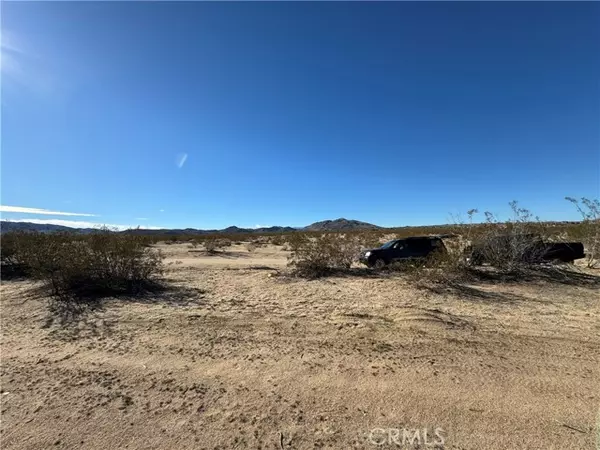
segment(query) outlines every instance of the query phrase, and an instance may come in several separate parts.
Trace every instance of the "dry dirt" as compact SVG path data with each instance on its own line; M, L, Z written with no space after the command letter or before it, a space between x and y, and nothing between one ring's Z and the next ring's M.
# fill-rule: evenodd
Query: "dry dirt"
M443 438L446 449L594 449L597 445L600 396L600 300L598 284L535 281L519 284L484 284L451 291L417 290L398 276L348 276L309 281L276 276L286 263L285 252L272 246L250 253L242 246L231 247L221 256L207 256L181 245L162 246L168 256L166 278L175 289L143 299L113 299L68 325L61 325L30 281L7 281L2 284L1 445L3 449L75 448L186 449L431 448ZM393 430L411 430L412 441L403 438Z

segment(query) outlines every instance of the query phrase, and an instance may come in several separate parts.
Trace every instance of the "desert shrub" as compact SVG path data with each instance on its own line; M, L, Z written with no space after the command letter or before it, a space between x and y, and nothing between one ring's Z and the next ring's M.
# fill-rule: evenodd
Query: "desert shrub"
M110 230L101 230L86 236L81 236L70 233L29 233L17 237L17 245L16 259L25 266L28 274L42 281L50 289L52 294L62 298L73 297L79 298L92 295L125 294L138 294L151 284L162 271L162 257L159 252L150 249L144 245L145 240L138 236L111 232Z
M204 239L203 242L204 249L209 253L215 253L220 247L221 249L220 242L217 238L213 236L209 236Z
M285 244L285 240L283 236L281 235L276 235L271 237L270 242L272 245L281 246Z
M363 249L370 249L379 247L382 245L383 233L379 232L364 231L356 234L356 238L360 244Z
M227 238L222 238L215 235L210 235L212 236L207 236L203 238L202 243L206 252L213 254L222 249L228 247L232 245L231 239Z
M596 199L581 198L580 200L566 196L566 200L574 204L583 219L575 228L572 232L575 236L583 242L585 248L587 259L587 266L591 268L595 267L600 259L600 200Z
M255 236L257 237L252 237L248 240L253 243L260 247L264 246L270 243L272 237L268 236Z
M0 239L0 263L3 277L26 276L28 272L26 266L19 257L19 253L20 245L24 237L29 233L25 232L19 232L13 231L2 235Z
M4 234L0 239L0 262L4 265L12 265L17 264L17 258L16 260L17 252L18 238L17 233L13 232Z
M545 249L541 239L548 237L547 225L543 223L528 210L521 207L514 201L509 204L514 215L505 222L499 221L491 212L485 212L485 222L477 228L467 227L469 234L466 240L473 244L465 250L469 253L471 264L478 264L484 261L500 270L512 272L541 262Z
M433 253L423 260L417 261L408 261L392 265L388 270L395 270L401 272L410 281L418 285L432 284L445 285L451 285L469 280L473 277L474 270L467 262L462 252L462 247L463 243L459 240L454 242L445 242L447 252L437 252Z
M218 240L220 248L225 248L230 247L233 243L233 241L229 238L220 238Z
M247 243L246 246L245 246L248 252L254 252L258 247L259 246L255 243L251 242L249 243Z
M391 270L396 269L406 274L408 278L418 284L431 283L451 285L475 280L486 274L484 269L476 267L483 262L489 263L497 274L517 276L536 268L542 260L545 250L543 242L550 234L547 224L540 222L529 210L519 207L518 202L511 202L512 217L505 221L500 221L490 212L484 212L485 219L483 223L474 224L473 219L478 212L475 208L467 212L468 222L455 218L456 222L453 227L446 230L451 235L443 240L448 252L434 253L428 258L417 263L410 261L395 265Z
M305 246L307 241L309 240L309 236L305 233L298 232L294 232L287 236L286 235L285 244L289 250L293 252L300 248L300 247Z
M356 237L333 233L329 233L313 236L301 233L294 233L294 236L288 241L291 251L288 262L294 274L302 277L313 278L327 275L339 270L349 269L353 262L357 260L360 250L360 244Z

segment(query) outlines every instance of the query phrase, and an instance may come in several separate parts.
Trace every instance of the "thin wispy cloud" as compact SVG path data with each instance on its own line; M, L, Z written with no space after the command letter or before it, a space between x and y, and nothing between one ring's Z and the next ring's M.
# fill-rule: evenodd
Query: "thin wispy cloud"
M143 217L139 217L134 220L140 220L145 221L149 219L144 217Z
M3 30L0 36L1 38L1 47L7 51L17 53L24 53L23 49L17 44L14 34L5 30Z
M177 167L181 169L185 163L188 157L188 154L186 153L181 153L177 155L176 162Z
M0 52L1 56L0 61L0 69L3 75L12 76L17 76L22 74L21 64L20 64L19 60L25 53L16 43L13 35L12 35L6 31L2 31L0 38Z
M23 89L38 94L46 95L54 93L58 79L50 73L48 61L42 58L29 48L14 34L6 30L2 30L0 37L0 69L3 79L3 87L13 87L19 90Z
M82 213L77 213L60 211L56 211L38 208L31 208L27 207L15 206L0 205L0 212L19 213L41 215L49 215L72 216L76 216L95 217L98 216L94 214Z
M160 209L159 212L164 212L165 210L164 209Z
M2 219L7 222L25 222L46 225L57 225L75 228L93 228L98 229L104 227L121 231L134 228L147 229L160 229L160 227L116 224L100 223L85 221L54 219L28 219L23 218L21 219Z

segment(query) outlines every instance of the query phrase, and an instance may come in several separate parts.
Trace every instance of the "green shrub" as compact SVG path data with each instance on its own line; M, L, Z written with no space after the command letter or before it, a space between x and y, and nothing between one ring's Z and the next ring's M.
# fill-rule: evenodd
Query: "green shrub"
M280 235L276 235L271 237L270 242L273 245L277 246L281 246L285 244L285 241L284 236Z
M517 201L509 202L513 215L507 221L500 221L491 212L485 212L485 222L473 228L472 222L468 225L462 224L463 235L471 244L465 250L465 256L469 256L471 264L479 265L482 261L502 271L514 272L541 262L545 249L542 241L548 238L550 233L548 225L542 222L527 209L519 207ZM477 210L471 210L469 214L470 221Z
M206 237L203 241L203 245L206 252L211 253L215 253L220 246L219 240L216 237L212 236L208 236L210 237Z
M409 262L399 265L398 269L408 274L410 279L419 283L428 282L440 284L454 284L476 279L485 273L485 269L475 267L484 262L490 265L492 270L498 274L518 276L535 269L543 259L545 248L542 242L552 235L553 231L547 223L540 222L529 210L519 207L518 202L514 201L509 204L512 211L512 217L505 221L500 221L491 212L485 212L485 222L474 225L473 218L479 212L475 209L468 211L468 224L459 219L452 229L447 230L453 237L443 239L448 252L436 253L418 264Z
M0 262L4 265L13 265L17 264L17 251L18 239L17 234L22 234L13 232L4 234L0 239Z
M202 238L202 243L206 252L212 254L216 253L219 250L232 245L231 239L227 238L223 238L216 235L210 235Z
M383 233L378 231L363 231L356 234L356 237L359 241L361 245L364 249L369 249L376 248L380 247L383 243L382 241L383 237Z
M582 218L582 222L578 223L573 233L574 235L583 242L587 257L587 264L589 268L595 267L600 259L600 200L594 199L582 198L578 200L567 196L566 199L575 205Z
M301 277L314 278L327 275L339 270L345 270L350 268L353 262L357 260L361 248L359 240L355 237L336 233L329 233L313 236L302 233L294 233L288 241L291 251L287 264L292 268L294 274Z
M24 232L10 232L2 235L0 239L0 263L3 278L18 276L27 276L27 268L19 258L19 247L22 240L28 233Z
M460 239L456 241L445 242L447 252L435 252L431 254L426 258L420 261L409 261L392 265L389 269L398 271L407 276L408 280L416 284L425 284L430 283L444 285L449 285L466 281L472 278L473 272L472 267L467 262L462 252L462 243Z
M126 234L114 233L109 230L101 230L84 236L69 233L23 233L13 238L17 241L15 259L26 268L27 274L45 283L51 289L51 294L61 297L85 297L95 295L138 294L155 281L162 272L162 257L160 253L149 248L145 244L146 240L142 237Z

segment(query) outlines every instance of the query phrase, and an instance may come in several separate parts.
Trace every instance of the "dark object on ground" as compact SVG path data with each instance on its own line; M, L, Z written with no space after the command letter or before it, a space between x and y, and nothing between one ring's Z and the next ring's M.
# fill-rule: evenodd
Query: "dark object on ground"
M492 263L499 258L513 260L522 263L536 264L551 261L556 261L570 263L585 257L584 248L582 242L568 242L560 243L546 242L539 236L532 234L514 236L507 234L493 237L482 242L477 242L465 251L468 263L475 265L480 265L484 263Z
M392 240L378 248L368 250L361 255L360 261L370 267L374 267L379 268L394 262L427 258L435 252L446 253L447 250L442 240L441 236L418 236L407 238Z

